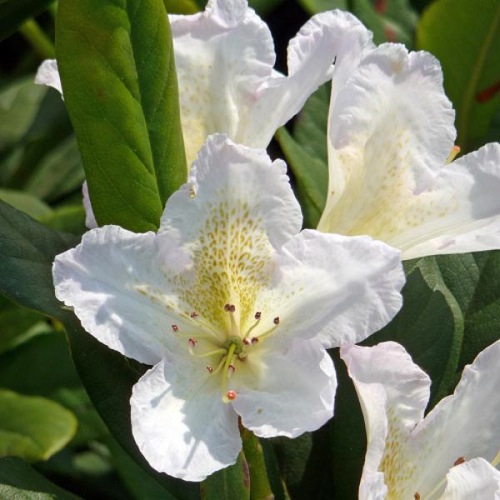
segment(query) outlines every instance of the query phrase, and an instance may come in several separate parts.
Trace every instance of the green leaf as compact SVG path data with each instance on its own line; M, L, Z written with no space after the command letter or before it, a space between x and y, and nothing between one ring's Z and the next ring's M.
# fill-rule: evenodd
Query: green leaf
M187 172L182 136L172 43L163 1L117 0L60 0L56 26L56 50L66 103L78 139L94 212L100 225L113 223L135 231L153 230L157 228L166 200L186 179Z
M32 217L38 220L50 215L52 211L49 206L33 195L18 190L2 189L0 187L0 200L10 204L17 209L22 211Z
M113 464L116 468L118 474L128 489L137 499L144 500L156 500L160 498L163 500L175 500L174 496L170 494L150 476L135 462L123 450L120 446L110 435L104 440L111 452L111 459Z
M32 76L14 81L0 91L0 148L4 148L20 140L27 131L36 115L38 107L46 91L45 88L35 85ZM1 4L0 6L0 20L1 18Z
M0 456L15 456L32 461L37 460L45 460L64 447L76 433L77 422L73 414L58 404L45 398L20 395L11 391L0 389Z
M19 307L11 303L2 297L0 297L0 354L12 349L28 340L38 333L38 329L36 325L43 319L39 314ZM0 365L0 370L3 368Z
M417 30L417 48L431 51L440 61L443 69L445 90L455 107L457 113L456 122L458 133L457 142L464 152L477 148L487 131L494 115L500 109L500 66L497 61L500 50L500 3L496 0L481 0L474 2L467 0L437 0L425 11Z
M0 3L0 41L7 37L16 31L21 23L30 18L36 16L45 10L51 4L53 0L5 0Z
M471 363L480 352L489 345L500 339L500 251L485 252L442 256L434 257L436 268L445 284L456 300L460 307L464 318L464 328L463 341L457 370L460 374L464 365Z
M185 15L194 14L200 11L200 7L195 0L163 0L166 9L169 14L183 14Z
M66 250L75 242L66 242L62 235L40 224L21 212L0 201L0 292L15 302L30 308L55 317L60 317L63 313L61 305L55 297L51 269L54 256Z
M77 500L79 497L67 492L49 481L40 474L34 470L25 462L17 458L9 458L0 458L0 497L4 500Z
M235 499L250 500L250 482L248 466L243 453L240 453L236 464L214 473L201 483L201 496L202 500L231 500Z

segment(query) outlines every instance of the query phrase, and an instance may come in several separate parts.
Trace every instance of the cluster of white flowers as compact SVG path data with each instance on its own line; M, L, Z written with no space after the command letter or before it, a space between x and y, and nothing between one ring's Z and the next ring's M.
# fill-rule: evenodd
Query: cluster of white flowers
M158 233L135 234L114 225L89 230L77 247L58 256L53 266L57 297L75 311L85 329L103 343L129 357L153 366L135 385L131 401L133 434L140 449L154 469L193 482L235 462L241 449L238 422L261 437L294 436L317 429L333 416L336 387L335 370L326 349L339 347L356 387L366 420L368 446L359 498L495 498L499 495L500 401L500 342L489 347L467 368L454 395L445 399L423 420L431 382L398 344L388 342L371 348L353 345L385 326L401 308L404 277L400 258L500 248L500 144L490 144L450 164L455 150L454 112L443 91L440 64L429 53L409 52L399 44L373 45L370 32L352 15L337 10L314 16L288 45L288 77L274 70L274 47L269 29L244 0L211 0L203 14L170 17L180 90L181 116L187 157L192 162L188 182L167 201ZM328 135L329 199L317 230L301 230L302 216L281 160L272 161L264 151L276 130L299 111L310 94L328 79L332 81ZM38 81L61 89L55 61L47 61L39 70Z

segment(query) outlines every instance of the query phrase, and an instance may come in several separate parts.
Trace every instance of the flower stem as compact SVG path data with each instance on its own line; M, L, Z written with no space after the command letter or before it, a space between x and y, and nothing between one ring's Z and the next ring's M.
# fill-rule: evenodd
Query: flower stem
M251 500L272 500L274 497L270 486L264 461L263 450L258 438L250 431L240 426L240 431L243 443L243 450L248 464L250 475L250 496Z
M30 43L37 54L43 59L50 59L55 57L55 50L54 45L47 35L43 31L34 19L29 19L20 26L19 30L23 37Z

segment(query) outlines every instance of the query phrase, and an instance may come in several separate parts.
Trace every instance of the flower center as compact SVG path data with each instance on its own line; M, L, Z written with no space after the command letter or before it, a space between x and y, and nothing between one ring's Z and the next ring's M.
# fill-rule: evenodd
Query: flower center
M196 358L208 358L210 362L205 366L210 377L220 376L221 382L221 398L224 403L228 403L236 399L237 393L229 388L229 382L232 375L236 372L238 364L246 361L249 354L254 346L274 333L280 324L279 317L273 317L273 326L263 329L261 325L262 313L258 310L254 316L254 323L243 332L236 319L236 307L232 304L224 304L223 311L229 315L229 327L223 336L209 324L196 312L190 313L190 318L196 321L196 327L197 333L193 335L182 331L178 325L171 325L172 332L178 336L187 338L189 353Z

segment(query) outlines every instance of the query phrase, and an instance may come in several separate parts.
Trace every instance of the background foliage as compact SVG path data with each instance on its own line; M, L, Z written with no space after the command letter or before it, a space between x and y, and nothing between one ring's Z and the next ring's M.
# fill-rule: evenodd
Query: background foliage
M152 2L152 11L131 26L127 9L112 10L106 0L60 1L56 21L56 4L48 0L0 0L0 293L0 457L0 498L42 498L142 499L251 498L243 478L245 464L237 464L200 485L178 481L152 471L138 451L130 433L128 401L131 387L145 368L107 349L83 331L71 313L62 309L54 296L50 270L54 255L76 244L85 229L80 186L86 175L94 189L96 216L101 223L115 222L135 230L155 229L165 198L183 182L186 170L180 146L177 100L168 25L160 12L194 13L203 7L203 0L167 0ZM375 42L395 41L434 53L442 63L447 93L457 110L458 143L465 153L500 136L500 4L495 0L256 0L249 2L269 24L275 38L279 70L286 71L286 44L312 13L334 8L349 9L374 32ZM430 407L454 388L462 369L479 351L500 337L500 251L455 256L431 257L407 263L408 282L404 290L404 307L393 322L366 342L371 344L388 339L400 341L433 379ZM335 418L317 432L294 439L261 440L271 485L276 498L355 498L364 455L365 436L362 418L353 388L336 353L332 352L340 379ZM329 94L327 85L318 90L295 121L279 131L270 149L272 155L287 158L307 227L314 227L324 206L327 174L326 121ZM64 103L56 92L33 84L34 74L42 59L54 56L54 37L57 32L57 55L72 96ZM85 93L87 81L101 81L102 91L125 107L118 109L112 99L104 113L123 113L124 130L112 130L97 118L98 96ZM108 53L107 27L118 24L129 26L120 54ZM136 177L139 185L129 206L120 195ZM89 35L98 40L100 58L92 57L83 41ZM154 121L149 112L160 101L166 104ZM158 35L152 47L145 43L152 29ZM127 135L131 120L141 134ZM146 53L152 57L144 66L136 66ZM130 78L131 85L122 86L120 77ZM171 143L162 138L167 126ZM176 167L161 168L166 162Z

